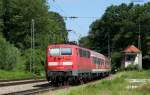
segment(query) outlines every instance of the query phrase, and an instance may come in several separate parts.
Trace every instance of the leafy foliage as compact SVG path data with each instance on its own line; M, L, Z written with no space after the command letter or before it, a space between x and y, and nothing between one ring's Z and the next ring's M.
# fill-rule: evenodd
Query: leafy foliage
M18 49L11 44L7 42L6 41L0 34L0 69L9 70L13 70L15 68L16 64L17 62L18 64L18 60L20 56L20 53Z
M117 71L120 69L121 65L120 63L123 55L119 52L113 52L111 56L112 62L112 72L115 73L117 69Z
M63 32L65 33L64 37L68 36L67 35L65 27L65 24L62 17L57 13L51 12L48 11L48 7L46 1L47 0L10 0L3 0L3 10L5 10L4 13L3 17L4 23L4 27L3 32L5 36L11 43L15 44L18 48L25 49L30 48L30 44L31 34L30 32L31 28L31 20L34 19L35 21L35 43L36 47L40 47L41 45L44 49L47 46L51 39L51 34L55 34L57 39L58 37L63 43L64 39L62 38L60 38L60 33ZM57 21L58 20L60 21Z
M146 69L150 69L150 56L145 56L143 59L143 68Z
M87 37L81 38L80 42L82 42L80 44L86 47L86 46L98 52L100 52L103 54L108 55L108 39L110 42L112 57L114 53L112 52L120 52L129 45L134 44L137 48L138 46L139 33L140 33L141 41L141 48L143 56L144 56L148 55L149 57L148 53L150 49L150 45L148 44L150 41L150 27L149 29L150 21L150 3L147 3L143 5L135 5L131 3L132 4L127 5L127 4L116 5L118 6L113 5L107 8L105 12L101 18L99 19L98 19L91 24L89 33ZM112 65L115 66L114 62ZM87 40L84 39L89 39Z
M41 54L42 52L41 51L37 49L34 51L31 49L27 49L29 50L26 50L24 54L25 64L25 71L30 71L30 69L31 67L31 71L38 75L40 75L40 72L44 71L44 66L43 62L44 64L43 60L44 61ZM31 56L31 52L35 52L33 54L33 56ZM33 61L34 60L36 61Z
M32 67L33 68L32 72L40 75L44 70L45 56L45 48L49 45L47 44L56 43L63 43L68 40L67 37L67 33L65 23L63 17L59 14L55 12L50 11L49 6L48 8L47 0L0 0L0 35L4 35L2 36L4 37L0 36L0 69L11 70L13 69L19 71L21 70L30 71L31 51L31 24L32 26L31 20L34 19L35 23L34 27L35 33L34 31L35 39L35 55L34 53L35 62Z
M3 13L2 6L2 0L0 0L0 31L2 31L3 27L3 21L2 17Z
M131 64L127 66L126 70L138 70L138 65Z

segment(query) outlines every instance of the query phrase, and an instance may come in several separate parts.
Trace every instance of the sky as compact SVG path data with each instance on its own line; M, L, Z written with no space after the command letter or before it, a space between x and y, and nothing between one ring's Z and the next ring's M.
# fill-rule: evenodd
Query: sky
M147 2L150 2L150 0L49 0L48 2L50 7L50 11L54 11L57 12L61 15L65 17L75 16L76 17L80 17L82 18L70 19L64 19L66 23L67 30L73 30L69 32L69 33L68 37L70 41L78 41L81 37L89 35L88 34L90 25L97 19L100 19L101 17L104 13L107 8L108 7L112 5L121 5L119 4L124 3L128 4L134 1L134 4L143 4Z

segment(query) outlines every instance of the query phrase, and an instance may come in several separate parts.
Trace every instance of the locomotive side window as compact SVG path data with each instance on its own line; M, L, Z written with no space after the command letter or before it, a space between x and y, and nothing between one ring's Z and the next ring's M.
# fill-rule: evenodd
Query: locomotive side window
M100 64L100 58L98 58L98 64Z
M70 48L61 48L61 55L72 55L72 49Z
M100 58L100 65L102 65L103 59Z
M104 60L102 58L102 64L100 65L104 65Z
M52 56L59 56L60 54L60 49L58 48L53 48L49 50L49 54Z
M94 64L97 64L97 58L96 57L92 57L92 60Z
M90 52L88 51L87 50L86 55L89 59L90 57Z
M85 50L79 49L79 53L80 57L84 57L89 58L90 56L90 52Z
M81 58L82 56L82 51L83 50L79 49L79 54Z
M101 65L103 61L102 59L96 57L92 57L92 63L96 64L100 64Z

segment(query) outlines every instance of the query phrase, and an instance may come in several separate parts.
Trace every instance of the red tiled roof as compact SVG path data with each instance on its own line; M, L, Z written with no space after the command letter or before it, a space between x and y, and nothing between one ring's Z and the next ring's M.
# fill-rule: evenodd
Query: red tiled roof
M137 53L141 51L133 45L131 45L127 47L123 52L130 53Z

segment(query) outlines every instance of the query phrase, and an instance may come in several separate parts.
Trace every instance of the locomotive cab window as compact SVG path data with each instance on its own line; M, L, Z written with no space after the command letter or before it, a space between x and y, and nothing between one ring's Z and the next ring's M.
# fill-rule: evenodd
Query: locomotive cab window
M52 56L59 56L60 54L60 49L58 48L53 48L49 49L49 55Z
M61 48L61 55L72 55L72 49L70 48Z

